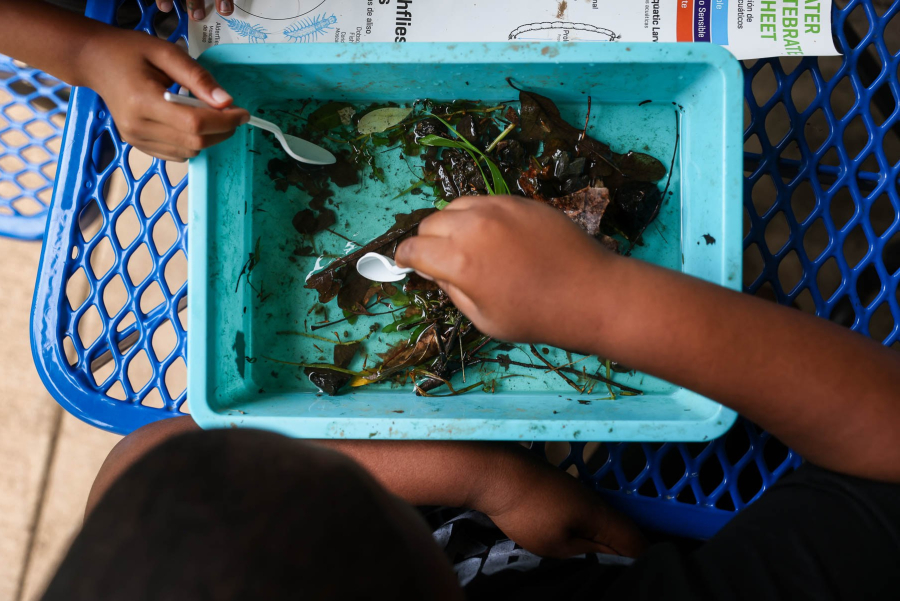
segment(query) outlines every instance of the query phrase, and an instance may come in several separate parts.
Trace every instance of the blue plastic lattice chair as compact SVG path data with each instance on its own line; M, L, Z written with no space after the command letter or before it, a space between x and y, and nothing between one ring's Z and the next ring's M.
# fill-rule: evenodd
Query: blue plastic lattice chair
M69 96L69 86L50 76L0 54L0 235L23 239L38 239L42 237L49 208Z
M836 59L762 60L746 67L746 290L837 321L896 345L900 312L896 295L900 254L887 252L900 237L900 199L897 194L900 116L899 47L886 45L885 28L900 28L900 3L876 10L872 0L854 0L834 10L834 32L845 57ZM68 161L62 165L51 211L32 316L32 338L36 364L48 389L66 409L94 426L121 433L185 411L183 371L186 340L182 311L187 301L184 269L186 205L184 171L158 160L141 166L136 153L120 140L101 100L90 90L75 89L65 136ZM724 438L710 443L662 444L538 443L535 448L602 491L616 505L646 526L683 536L708 537L781 476L798 466L801 458L752 424L741 420ZM142 5L139 28L153 35L161 18L152 4ZM88 15L115 24L115 8L98 1L89 3ZM169 40L185 39L185 17L179 8L179 21ZM856 36L848 25L859 20ZM96 211L103 221L87 219Z

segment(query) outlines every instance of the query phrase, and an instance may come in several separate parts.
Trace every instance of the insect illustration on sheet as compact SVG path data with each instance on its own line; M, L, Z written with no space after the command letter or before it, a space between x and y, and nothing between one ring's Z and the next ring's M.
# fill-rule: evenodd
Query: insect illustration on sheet
M221 17L235 33L241 37L249 38L251 43L262 43L268 38L268 32L259 24L251 25L245 21L237 18L233 18Z
M338 18L334 15L329 16L325 13L316 16L302 19L294 23L283 30L283 34L290 42L309 42L316 41L320 35L332 29Z

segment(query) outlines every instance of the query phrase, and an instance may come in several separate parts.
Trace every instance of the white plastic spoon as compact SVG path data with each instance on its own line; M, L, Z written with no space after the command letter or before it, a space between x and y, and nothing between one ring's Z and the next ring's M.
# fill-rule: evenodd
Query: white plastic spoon
M359 274L368 279L379 282L394 282L402 280L415 270L411 268L399 268L392 259L377 253L370 252L366 254L357 261L356 267Z
M281 129L273 123L251 115L248 124L255 127L268 131L274 134L287 154L301 162L316 165L325 165L334 164L336 160L332 153L323 148L300 138L283 133ZM171 93L167 91L163 94L165 100L173 103L202 108L211 108L209 105L195 98Z

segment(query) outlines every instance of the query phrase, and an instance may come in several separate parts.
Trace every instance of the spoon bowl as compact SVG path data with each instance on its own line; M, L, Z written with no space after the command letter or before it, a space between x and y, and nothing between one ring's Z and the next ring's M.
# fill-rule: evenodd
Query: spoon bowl
M356 267L359 274L368 279L379 282L394 282L402 280L410 273L415 270L411 268L399 268L393 260L380 254L371 252L366 254L357 261Z

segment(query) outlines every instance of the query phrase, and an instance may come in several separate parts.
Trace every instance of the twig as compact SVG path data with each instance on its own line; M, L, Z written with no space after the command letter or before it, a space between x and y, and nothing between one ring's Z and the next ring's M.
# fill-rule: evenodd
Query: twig
M532 343L529 346L533 354L543 362L553 371L558 375L568 384L580 393L580 394L584 392L584 388L579 386L567 376L560 371L545 358L540 353L534 346Z
M583 376L589 379L612 385L632 395L643 395L642 391L614 381L597 374L588 374L569 368L558 368L557 372L563 372L579 376ZM539 369L547 369L539 365L519 362L511 360L507 361L486 357L480 356L476 358L478 362L502 364L514 365L520 367Z
M351 243L358 247L362 247L363 245L327 227L325 231L326 231Z

